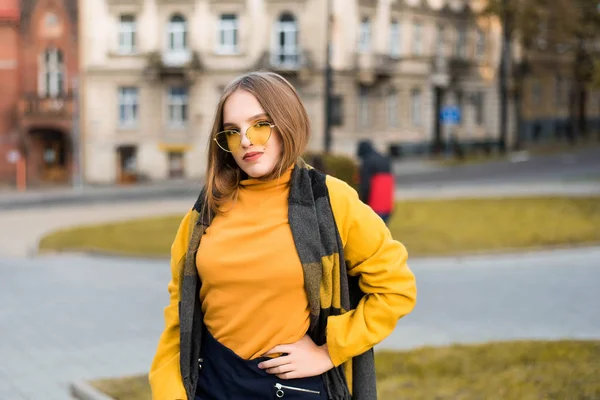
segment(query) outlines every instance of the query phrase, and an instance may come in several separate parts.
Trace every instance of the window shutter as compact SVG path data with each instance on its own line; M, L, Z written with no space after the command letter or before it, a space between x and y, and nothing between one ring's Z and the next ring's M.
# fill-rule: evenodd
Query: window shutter
M45 51L38 54L38 80L37 84L38 88L38 93L39 97L46 97L47 93L46 71L45 56Z

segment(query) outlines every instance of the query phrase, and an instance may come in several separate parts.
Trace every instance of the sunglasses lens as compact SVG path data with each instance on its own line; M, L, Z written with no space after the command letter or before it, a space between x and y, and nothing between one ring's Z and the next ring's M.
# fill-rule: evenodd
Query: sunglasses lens
M216 137L217 144L224 150L230 152L240 147L241 140L241 136L237 133L233 131L224 131L217 134Z
M266 122L262 122L254 125L247 129L247 136L250 141L253 145L257 145L261 146L265 145L268 141L270 137L271 133L271 125Z

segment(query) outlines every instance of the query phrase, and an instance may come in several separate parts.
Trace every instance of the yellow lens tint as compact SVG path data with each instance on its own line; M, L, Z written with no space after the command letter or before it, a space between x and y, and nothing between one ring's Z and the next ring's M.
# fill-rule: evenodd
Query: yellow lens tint
M258 145L262 146L266 144L270 138L271 132L271 127L270 123L266 122L260 122L248 128L247 133L246 132L248 138L253 145Z
M235 150L239 148L241 143L241 137L239 133L235 131L224 131L217 134L216 137L217 144L224 150L230 152Z

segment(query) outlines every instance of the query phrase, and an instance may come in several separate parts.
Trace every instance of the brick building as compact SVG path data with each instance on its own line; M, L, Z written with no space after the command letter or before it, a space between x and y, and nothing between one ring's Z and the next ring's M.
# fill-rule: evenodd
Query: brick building
M18 65L19 31L19 15L18 0L3 0L0 4L0 47L0 184L5 183L12 184L15 180L15 165L9 161L10 155L14 157L17 146L18 131L17 118L17 107L19 95Z
M72 160L72 139L71 134L75 107L73 93L73 89L78 69L77 26L77 0L21 0L20 27L20 72L21 92L18 115L22 140L27 156L28 181L33 184L40 183L61 183L70 181Z

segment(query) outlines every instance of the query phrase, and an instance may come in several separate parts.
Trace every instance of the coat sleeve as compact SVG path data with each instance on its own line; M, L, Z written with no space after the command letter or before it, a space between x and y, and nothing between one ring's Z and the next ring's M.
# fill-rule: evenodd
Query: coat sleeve
M364 295L356 308L341 315L329 316L327 328L327 343L330 356L334 365L338 366L353 357L361 354L373 347L387 337L395 328L398 320L412 311L416 302L416 284L414 275L407 265L407 249L398 241L393 239L389 230L381 218L366 205L360 201L355 190L342 181L328 176L327 182L332 208L340 234L344 250L348 275L359 278L359 285Z
M190 210L182 220L171 248L171 259L170 263L172 278L168 285L170 300L168 306L164 309L165 328L160 337L156 352L150 369L149 378L153 400L183 400L187 399L180 370L180 352L179 305L180 264L186 253L191 214Z

